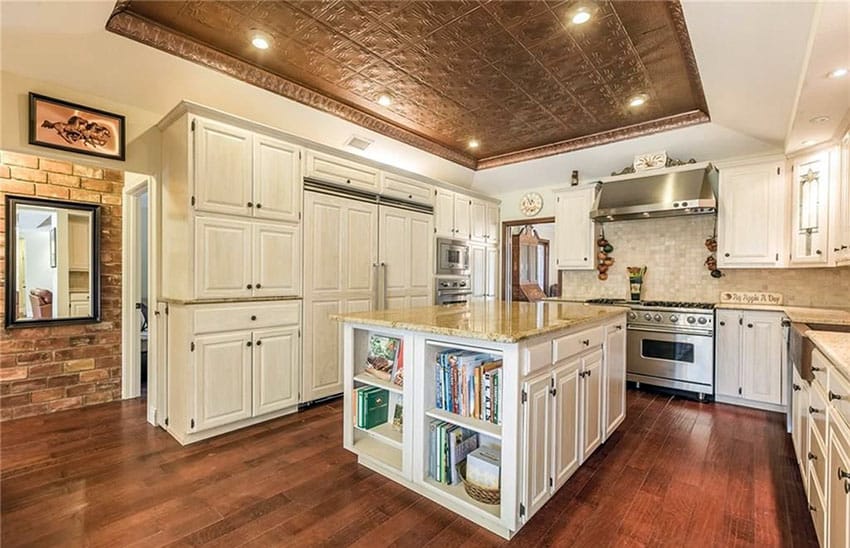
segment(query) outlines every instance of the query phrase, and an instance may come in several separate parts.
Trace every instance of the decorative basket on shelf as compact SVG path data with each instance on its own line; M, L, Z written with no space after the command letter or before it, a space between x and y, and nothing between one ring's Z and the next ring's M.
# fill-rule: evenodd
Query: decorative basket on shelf
M487 489L467 481L466 476L466 461L463 461L457 465L458 471L466 492L470 497L479 502L490 505L496 505L500 504L500 489Z

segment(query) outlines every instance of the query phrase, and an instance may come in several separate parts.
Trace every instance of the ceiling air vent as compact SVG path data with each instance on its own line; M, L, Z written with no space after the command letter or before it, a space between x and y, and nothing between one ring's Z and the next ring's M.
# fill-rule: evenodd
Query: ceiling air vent
M364 152L369 146L373 144L373 141L365 138L353 135L346 141L345 145L359 150Z

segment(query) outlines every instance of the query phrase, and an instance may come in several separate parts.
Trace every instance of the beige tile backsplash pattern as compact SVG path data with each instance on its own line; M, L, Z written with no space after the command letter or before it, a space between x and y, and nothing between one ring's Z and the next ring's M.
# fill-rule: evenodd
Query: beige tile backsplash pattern
M839 306L850 307L850 268L782 269L726 269L721 279L712 278L703 263L710 254L703 242L713 234L714 216L700 216L615 222L605 224L605 236L614 247L612 254L616 262L610 267L608 281L598 281L596 271L565 271L561 273L562 295L567 298L587 299L597 297L628 298L628 283L626 267L647 265L648 269L643 290L643 299L718 302L721 291L756 291L782 293L785 304L804 306Z

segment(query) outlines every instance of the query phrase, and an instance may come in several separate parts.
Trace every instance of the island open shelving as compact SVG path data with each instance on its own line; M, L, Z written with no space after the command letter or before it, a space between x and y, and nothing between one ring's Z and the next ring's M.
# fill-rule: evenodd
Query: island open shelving
M590 452L582 451L583 437L597 439L612 431L625 417L625 310L581 305L514 303L491 303L459 307L439 307L342 315L345 382L344 447L358 455L358 462L505 538L511 538L555 492ZM478 447L488 447L499 455L499 504L487 504L471 498L460 481L454 484L444 471L439 481L432 476L431 423L447 432L453 424L467 431L453 430L461 436L476 437ZM482 354L480 364L494 364L499 377L499 396L497 416L492 407L459 407L455 400L451 412L435 393L439 382L438 354L445 351ZM403 402L402 432L393 428L391 411L387 422L367 429L356 426L356 389L370 385L387 390L390 398ZM364 372L370 339L374 334L400 339L405 370L403 387ZM573 355L555 358L554 341L587 330L600 331L590 339L604 342ZM586 386L611 388L596 395L584 388L577 371L584 366L590 371L599 371L606 379ZM565 394L549 388L560 371L575 372L575 383L563 383ZM559 439L554 425L563 425L566 419L575 440ZM583 424L599 424L600 433L582 433ZM471 392L462 393L463 399L480 397L479 388L468 385ZM605 413L599 420L585 421L584 412ZM557 463L573 462L572 469L554 470ZM598 356L604 354L608 360L600 368ZM562 454L558 451L573 452L573 460ZM481 318L484 325L476 325L476 317ZM564 412L576 408L572 416Z

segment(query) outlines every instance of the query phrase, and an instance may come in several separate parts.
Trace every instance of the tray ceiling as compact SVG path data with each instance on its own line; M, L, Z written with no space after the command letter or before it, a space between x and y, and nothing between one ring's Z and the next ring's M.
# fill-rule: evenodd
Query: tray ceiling
M595 12L588 22L578 25L571 22L577 2L419 1L303 1L156 1L120 0L106 26L109 30L230 75L474 169L498 166L708 121L706 102L679 2L595 2L587 5ZM266 51L253 47L250 41L259 32L271 45ZM645 95L648 101L638 108L628 104L636 95ZM377 103L382 94L392 99L388 107ZM480 146L470 148L472 139Z

